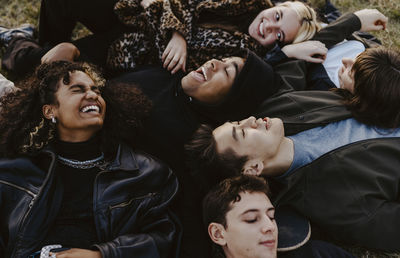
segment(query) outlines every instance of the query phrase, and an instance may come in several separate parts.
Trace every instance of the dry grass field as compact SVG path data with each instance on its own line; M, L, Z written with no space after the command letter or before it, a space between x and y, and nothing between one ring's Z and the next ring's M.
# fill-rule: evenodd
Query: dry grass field
M365 8L376 8L389 17L389 24L386 31L375 33L373 34L382 40L384 46L392 48L396 48L400 50L400 0L331 0L333 4L337 6L343 13L346 12L353 11ZM39 12L40 0L0 0L0 26L13 27L23 23L29 23L37 25ZM354 247L349 248L345 247L358 257L368 258L375 257L400 257L400 254L390 254L372 251ZM75 30L74 37L79 37L88 33L80 24ZM325 0L309 0L312 2L320 2ZM0 70L0 72L4 74L6 72Z

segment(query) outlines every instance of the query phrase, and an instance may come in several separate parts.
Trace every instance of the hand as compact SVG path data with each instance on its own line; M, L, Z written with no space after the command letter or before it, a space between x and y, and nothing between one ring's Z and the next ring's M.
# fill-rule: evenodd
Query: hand
M324 44L319 41L307 41L303 42L294 44L290 44L283 47L282 50L289 58L294 58L307 61L308 62L316 63L320 63L324 62L328 49L326 48Z
M150 5L156 1L158 0L142 0L140 3L141 6L145 9L150 6Z
M100 252L99 251L95 251L84 249L73 248L68 250L55 253L50 253L50 255L53 254L57 255L56 256L56 258L102 258L102 256Z
M369 31L384 30L386 27L388 20L388 18L382 14L382 13L375 9L365 9L357 11L354 14L360 19L361 23L361 27L360 31L366 32Z
M177 32L174 32L171 39L162 55L163 68L164 67L165 68L173 74L180 70L181 68L185 73L186 69L185 67L186 65L186 59L187 53L186 42L184 38Z
M71 43L64 42L57 45L48 51L41 59L41 63L47 63L55 61L62 60L73 61L80 56L80 52L76 46Z

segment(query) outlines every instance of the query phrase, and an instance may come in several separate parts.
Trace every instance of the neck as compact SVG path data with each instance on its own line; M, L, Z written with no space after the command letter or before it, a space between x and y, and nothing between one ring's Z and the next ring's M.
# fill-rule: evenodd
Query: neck
M293 142L290 138L284 137L281 144L277 154L274 158L265 162L263 172L262 170L262 175L267 176L278 176L284 174L290 167L293 161L294 155L294 149Z
M58 132L58 136L61 141L74 143L79 142L83 142L87 141L92 138L95 134L96 133L91 130L82 130L71 132L69 131L68 133L60 131Z

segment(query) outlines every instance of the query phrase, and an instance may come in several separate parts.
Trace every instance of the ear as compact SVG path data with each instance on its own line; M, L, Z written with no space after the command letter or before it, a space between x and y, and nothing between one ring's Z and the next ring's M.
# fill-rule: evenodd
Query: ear
M221 246L225 246L226 245L226 241L224 237L225 228L224 227L222 224L216 223L212 222L214 223L210 223L208 227L208 233L212 241L217 244Z
M243 171L243 174L250 175L252 175L259 176L264 168L264 165L262 161L260 160L251 160L247 161L242 171Z
M45 104L47 105L43 105L42 110L43 115L45 118L50 120L51 119L54 117L55 119L55 112L54 107L53 105Z

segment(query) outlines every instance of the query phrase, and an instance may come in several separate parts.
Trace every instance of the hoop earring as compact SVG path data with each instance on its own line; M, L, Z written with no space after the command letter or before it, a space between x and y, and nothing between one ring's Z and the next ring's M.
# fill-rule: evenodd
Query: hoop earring
M52 117L51 120L52 123L55 124L57 123L55 122L57 122L55 117Z

